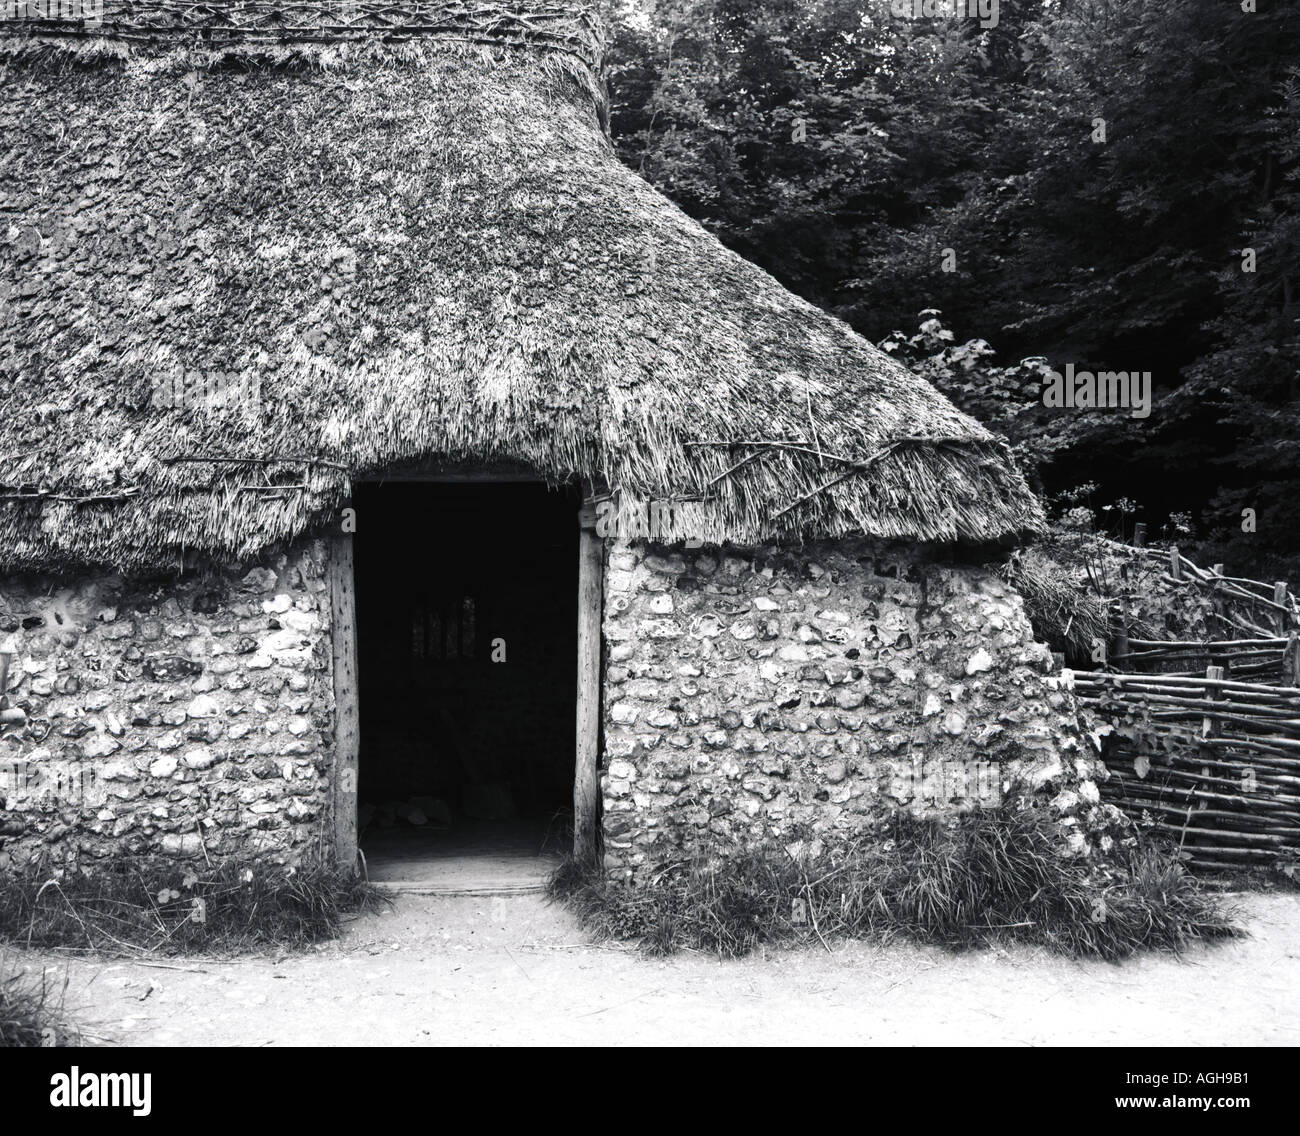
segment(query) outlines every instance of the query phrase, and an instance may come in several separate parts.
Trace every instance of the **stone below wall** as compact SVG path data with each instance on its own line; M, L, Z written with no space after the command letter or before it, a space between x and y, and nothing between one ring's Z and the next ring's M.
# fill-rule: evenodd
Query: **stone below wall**
M66 578L31 576L0 579L0 642L16 648L7 692L13 721L0 729L0 863L46 852L60 858L155 853L220 859L246 855L277 861L297 861L317 849L329 810L328 778L332 758L330 612L323 544L310 542L257 565L141 581L103 574Z
M1021 599L992 568L928 562L920 551L841 542L795 549L695 551L622 543L610 545L605 581L604 824L606 867L616 876L631 876L643 865L750 844L804 845L861 833L899 809L924 814L987 807L1024 793L1042 797L1060 818L1064 849L1084 854L1095 836L1108 849L1114 810L1100 804L1095 778L1106 774L1078 723L1072 697L1053 676L1049 649L1035 642Z

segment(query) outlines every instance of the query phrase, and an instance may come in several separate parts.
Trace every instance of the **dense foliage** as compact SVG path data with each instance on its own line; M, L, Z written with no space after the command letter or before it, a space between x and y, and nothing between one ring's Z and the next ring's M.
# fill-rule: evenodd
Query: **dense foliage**
M1141 0L1053 0L1000 4L995 27L975 17L907 19L892 15L890 0L612 0L615 33L610 68L613 132L622 157L732 247L923 369L971 412L1009 435L1044 488L1054 495L1094 481L1098 508L1129 497L1154 531L1189 513L1202 561L1224 560L1240 571L1281 575L1300 550L1300 209L1300 6L1277 0L1187 0L1168 6ZM1120 409L1049 412L1042 405L1042 374L1070 363L1080 370L1151 371L1155 402L1148 418ZM1242 532L1242 509L1255 510L1255 532Z

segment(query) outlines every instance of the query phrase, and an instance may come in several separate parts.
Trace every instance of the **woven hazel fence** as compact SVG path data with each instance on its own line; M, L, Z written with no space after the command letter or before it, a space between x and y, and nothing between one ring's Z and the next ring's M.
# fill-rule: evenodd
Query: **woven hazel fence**
M1127 641L1128 653L1112 655L1112 661L1136 673L1150 672L1175 677L1195 678L1207 666L1220 666L1239 679L1290 686L1300 686L1300 639L1294 631L1289 637L1211 641L1153 641L1134 639ZM1188 670L1178 669L1190 665Z
M1101 788L1104 797L1177 843L1192 867L1213 870L1300 865L1300 689L1224 679L1222 667L1210 666L1204 678L1191 679L1180 676L1076 673L1073 680L1080 701L1108 723L1112 732L1105 742L1105 761L1113 776Z
M1224 576L1222 564L1206 572L1173 550L1138 550L1142 554L1168 559L1160 584L1200 590L1212 604L1210 624L1231 638L1197 640L1152 640L1129 638L1121 615L1106 672L1074 672L1073 679L1079 701L1110 727L1103 751L1112 778L1102 786L1103 797L1178 845L1183 859L1196 869L1226 871L1255 867L1279 868L1293 874L1300 870L1300 610L1286 582L1266 583Z
M1126 552L1163 565L1155 580L1164 589L1181 590L1201 597L1206 605L1207 638L1197 640L1179 639L1157 640L1130 637L1125 602L1121 600L1114 615L1116 630L1107 662L1122 671L1180 675L1191 678L1203 674L1206 666L1223 666L1232 678L1300 687L1300 603L1285 580L1268 583L1225 575L1223 563L1204 570L1182 555L1176 545L1167 551L1134 546Z

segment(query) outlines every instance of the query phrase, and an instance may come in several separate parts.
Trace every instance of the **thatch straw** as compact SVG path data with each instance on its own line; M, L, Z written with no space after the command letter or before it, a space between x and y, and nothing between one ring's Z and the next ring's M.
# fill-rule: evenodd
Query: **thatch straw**
M891 539L988 541L1040 528L1041 510L998 440L900 365L730 251L618 161L601 127L601 87L579 49L506 37L500 45L351 28L337 43L304 36L238 40L31 34L0 23L0 199L6 204L0 254L0 567L43 568L63 562L158 567L188 550L244 556L337 519L354 478L401 466L518 464L558 484L579 477L633 501L697 498L673 512L671 536L740 543L859 534ZM180 370L260 377L261 405L158 407L154 385ZM755 448L694 442L801 442L768 450L721 478ZM265 464L178 460L196 457L268 458Z

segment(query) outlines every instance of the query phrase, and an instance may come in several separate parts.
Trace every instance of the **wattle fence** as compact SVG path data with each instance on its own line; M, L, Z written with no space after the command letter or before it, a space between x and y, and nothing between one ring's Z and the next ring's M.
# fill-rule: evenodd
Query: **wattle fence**
M1163 586L1195 589L1210 602L1212 625L1226 637L1201 640L1130 639L1122 601L1104 671L1072 672L1079 703L1102 722L1104 758L1112 776L1102 787L1103 797L1178 846L1181 858L1194 868L1214 873L1255 868L1277 869L1300 879L1300 607L1285 581L1272 584L1224 576L1221 564L1206 572L1173 550L1131 549L1132 553L1169 559L1159 578Z
M1111 728L1102 748L1112 777L1102 785L1102 796L1177 843L1191 867L1216 871L1300 864L1300 689L1222 679L1222 668L1209 667L1210 676L1196 680L1180 676L1077 672L1073 678L1079 699Z

